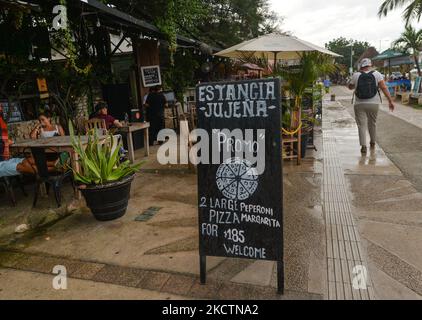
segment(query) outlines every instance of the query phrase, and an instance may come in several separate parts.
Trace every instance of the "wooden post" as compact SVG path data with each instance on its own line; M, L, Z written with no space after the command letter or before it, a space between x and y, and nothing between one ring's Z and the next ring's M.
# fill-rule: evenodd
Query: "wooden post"
M149 156L149 127L148 127L144 129L144 144L145 152L145 156Z
M127 133L127 141L128 153L129 161L132 163L134 163L134 158L135 158L134 154L133 139L132 133L130 129L129 129Z
M141 108L143 103L143 98L149 91L149 89L144 87L141 77L141 67L145 66L160 65L159 54L159 49L158 42L154 40L138 39L132 38L133 50L135 58L136 70L136 78L139 100L139 108Z

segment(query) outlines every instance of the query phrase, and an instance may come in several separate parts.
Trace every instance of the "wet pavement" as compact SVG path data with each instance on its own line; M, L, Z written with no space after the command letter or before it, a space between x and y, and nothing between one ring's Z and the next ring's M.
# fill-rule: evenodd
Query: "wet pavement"
M422 195L406 171L407 167L415 164L402 162L400 167L396 166L395 158L389 159L390 153L384 152L378 144L376 151L360 157L357 130L352 117L353 113L350 101L350 91L345 88L334 88L339 100L336 107L338 112L332 115L332 119L338 123L338 119L342 119L342 128L336 129L335 136L340 136L338 146L341 156L341 165L344 171L349 191L353 214L356 219L362 246L367 258L369 276L374 288L375 298L382 299L422 299L422 267L421 260L422 234L420 229L422 225ZM396 127L400 119L381 111L380 119L387 116L391 118L390 122L378 121L378 133L379 141L388 151L392 144L384 144L388 140L403 134L405 142L405 127L403 123ZM348 138L348 143L344 144L343 136ZM398 105L398 109L411 107ZM348 118L348 126L343 125ZM411 123L406 126L414 127Z

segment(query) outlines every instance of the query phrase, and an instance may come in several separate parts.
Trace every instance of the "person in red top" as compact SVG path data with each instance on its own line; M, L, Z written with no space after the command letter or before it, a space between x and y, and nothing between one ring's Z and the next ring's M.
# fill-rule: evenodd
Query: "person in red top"
M104 102L99 102L95 107L95 113L89 118L94 119L101 119L105 120L106 128L109 129L114 127L115 128L120 128L124 126L116 119L110 115L108 113L108 107L106 103Z
M0 105L0 161L8 160L10 156L9 151L9 147L10 141L8 137L8 130L7 125L3 118L3 108L1 104Z

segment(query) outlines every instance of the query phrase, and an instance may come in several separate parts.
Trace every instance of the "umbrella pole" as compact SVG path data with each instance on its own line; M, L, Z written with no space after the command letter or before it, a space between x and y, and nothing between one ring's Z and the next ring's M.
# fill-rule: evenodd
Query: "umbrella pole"
M276 71L277 61L277 56L278 52L273 52L274 54L274 62L273 69L273 73L274 75Z

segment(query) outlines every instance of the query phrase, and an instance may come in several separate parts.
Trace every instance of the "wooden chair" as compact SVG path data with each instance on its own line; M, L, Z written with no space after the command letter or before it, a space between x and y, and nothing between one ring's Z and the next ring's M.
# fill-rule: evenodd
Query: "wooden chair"
M84 123L85 131L88 132L93 129L96 130L98 135L103 135L107 134L107 129L106 124L104 119L97 119L93 118L95 119L86 120Z
M301 165L301 132L302 134L301 125L301 110L292 112L291 123L291 128L296 128L290 132L283 131L282 141L282 145L283 159L297 159L297 165Z
M181 118L186 119L186 115L183 108L182 104L179 102L178 101L175 105L176 109L176 112L179 119L180 120Z
M177 113L177 109L175 105L173 104L172 104L165 108L165 118L166 124L168 121L172 123L173 129L177 130L179 129L177 121L178 118ZM147 120L150 121L150 119ZM167 128L167 125L166 126Z
M177 127L178 127L180 131L182 129L178 126L180 126L180 122L186 120L187 118L187 117L183 109L182 103L178 102L174 105L175 114L177 121Z

